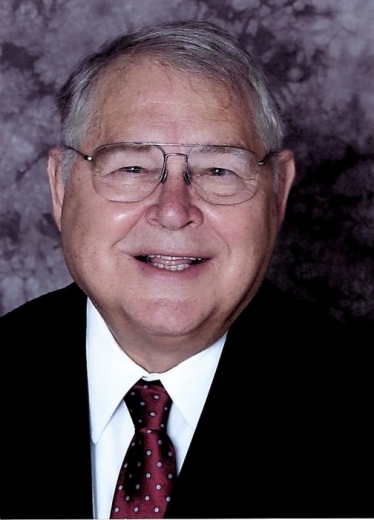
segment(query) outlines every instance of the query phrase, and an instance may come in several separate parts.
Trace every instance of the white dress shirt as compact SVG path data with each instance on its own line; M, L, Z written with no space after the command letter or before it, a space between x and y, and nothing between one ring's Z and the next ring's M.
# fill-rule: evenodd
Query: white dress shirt
M91 452L93 475L93 505L95 518L109 518L113 495L121 464L134 433L133 423L123 398L130 388L141 378L149 380L159 379L167 391L173 401L168 422L167 430L175 448L177 460L177 472L179 473L195 430L215 373L225 340L226 335L210 347L163 373L149 373L137 364L121 349L93 304L88 299L87 312L87 354L91 439Z

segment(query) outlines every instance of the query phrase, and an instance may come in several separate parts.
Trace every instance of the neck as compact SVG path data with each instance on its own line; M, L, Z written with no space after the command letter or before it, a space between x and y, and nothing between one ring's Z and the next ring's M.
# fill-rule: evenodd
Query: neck
M125 353L137 364L149 372L163 373L209 347L222 337L228 329L228 325L220 322L220 326L213 326L199 327L194 330L189 330L181 334L177 334L170 332L160 332L148 331L141 328L132 326L128 322L124 323L123 320L112 320L105 313L101 313L104 320L113 337Z
M216 337L212 337L203 341L200 336L198 341L194 341L189 335L187 338L181 337L176 337L172 338L163 336L149 337L147 342L131 341L128 334L122 339L121 335L111 330L114 337L119 345L132 360L150 373L163 373L209 347L223 335L224 331Z

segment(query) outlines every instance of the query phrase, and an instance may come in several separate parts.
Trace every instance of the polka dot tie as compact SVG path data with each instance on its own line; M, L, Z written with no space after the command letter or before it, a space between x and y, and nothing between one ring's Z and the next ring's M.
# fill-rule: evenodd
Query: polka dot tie
M173 482L176 477L175 451L171 441L166 432L166 427L171 404L171 399L159 380L148 382L141 380L125 395L125 400L131 415L135 428L135 433L125 457L119 476L113 500L111 518L163 518L170 496Z

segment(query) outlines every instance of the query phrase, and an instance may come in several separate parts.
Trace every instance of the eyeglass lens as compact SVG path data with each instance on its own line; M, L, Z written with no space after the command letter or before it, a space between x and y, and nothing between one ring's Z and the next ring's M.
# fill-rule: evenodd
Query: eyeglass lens
M159 145L135 144L123 143L103 146L94 152L92 161L93 173L93 181L96 191L106 198L113 201L134 202L143 200L155 190L162 177L165 157L165 168L168 173L168 156ZM259 172L259 166L257 156L249 151L240 148L219 146L195 146L190 149L187 154L174 154L188 156L188 178L203 199L214 204L236 204L250 199L255 194ZM187 161L182 161L183 171Z

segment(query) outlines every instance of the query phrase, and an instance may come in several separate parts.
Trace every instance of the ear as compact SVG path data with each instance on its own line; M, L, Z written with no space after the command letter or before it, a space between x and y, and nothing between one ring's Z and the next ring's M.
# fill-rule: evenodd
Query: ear
M48 164L47 169L51 193L52 197L53 211L55 221L60 231L61 231L61 219L62 211L65 189L62 177L61 166L61 152L58 148L54 148L50 150L48 157Z
M278 228L280 228L282 223L284 219L288 197L295 175L295 165L293 153L289 150L283 150L278 154L279 168L278 193L277 195L278 199L277 201L278 209Z

